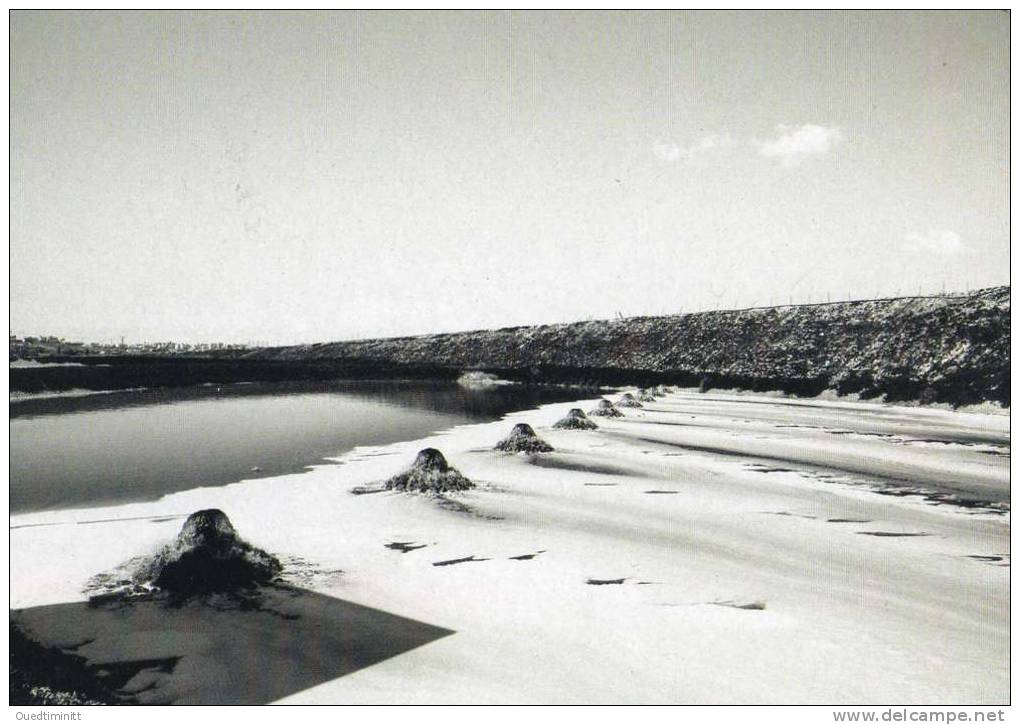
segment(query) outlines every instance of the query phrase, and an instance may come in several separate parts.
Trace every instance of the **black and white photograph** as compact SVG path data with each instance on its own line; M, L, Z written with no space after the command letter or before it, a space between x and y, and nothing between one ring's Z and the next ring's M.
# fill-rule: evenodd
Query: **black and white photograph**
M1010 713L1010 507L1010 9L981 10L460 10L8 9L9 197L9 718L105 720L106 706L753 705L730 723L767 716L761 706L783 705L781 722L1006 722ZM729 708L679 708L665 717L720 724ZM333 708L300 710L294 716L336 722Z

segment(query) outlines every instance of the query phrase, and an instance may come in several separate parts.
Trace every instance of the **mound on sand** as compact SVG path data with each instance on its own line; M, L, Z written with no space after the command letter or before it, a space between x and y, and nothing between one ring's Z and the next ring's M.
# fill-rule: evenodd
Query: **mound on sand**
M568 412L566 416L555 423L552 428L561 429L586 430L598 429L597 423L590 420L580 408L573 408Z
M609 400L601 399L596 408L588 412L588 415L603 417L623 417L623 413L616 408Z
M135 579L174 594L187 595L245 589L269 582L283 570L278 559L240 539L225 513L218 509L206 509L193 513L188 517L176 539L143 563L136 573Z
M617 401L616 406L619 407L640 408L644 406L630 393L626 393Z
M539 453L552 451L553 447L538 437L532 427L526 423L518 423L513 428L509 435L495 446L496 450L512 453Z
M655 402L657 393L653 393L653 392L646 389L643 389L639 391L637 398L641 403L650 402Z
M385 484L385 489L402 491L432 493L441 493L471 489L476 485L465 477L456 469L450 466L441 451L433 448L427 448L420 451L409 469L390 478Z
M674 391L670 387L663 385L659 385L650 391L651 394L657 397L662 397Z

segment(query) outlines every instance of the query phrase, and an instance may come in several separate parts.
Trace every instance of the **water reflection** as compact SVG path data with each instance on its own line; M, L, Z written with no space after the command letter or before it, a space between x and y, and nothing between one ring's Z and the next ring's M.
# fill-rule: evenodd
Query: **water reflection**
M278 383L243 383L120 391L93 394L11 400L9 414L11 419L44 415L76 413L156 405L170 405L185 402L269 396L306 396L310 394L334 394L410 408L436 411L461 413L483 420L543 403L576 398L578 393L561 389L516 385L471 388L448 382L410 381L302 381Z
M203 386L19 401L11 403L11 512L87 506L130 500L151 500L173 491L296 472L360 445L378 445L417 438L460 424L497 419L508 412L578 397L577 391L520 386L469 389L447 382L340 381Z

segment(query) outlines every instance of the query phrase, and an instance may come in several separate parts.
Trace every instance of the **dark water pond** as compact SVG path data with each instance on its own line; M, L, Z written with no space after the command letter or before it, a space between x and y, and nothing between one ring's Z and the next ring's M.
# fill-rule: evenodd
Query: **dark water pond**
M12 401L10 408L10 509L12 513L58 508L85 507L124 501L152 500L175 491L295 472L361 445L378 445L417 438L461 424L496 420L508 412L581 397L577 391L512 385L471 390L453 383L344 381L340 382L262 383L130 391L85 396Z

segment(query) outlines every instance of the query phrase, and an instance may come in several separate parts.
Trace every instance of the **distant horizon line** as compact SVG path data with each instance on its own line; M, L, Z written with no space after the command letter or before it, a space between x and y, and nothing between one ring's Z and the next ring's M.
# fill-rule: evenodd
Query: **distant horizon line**
M853 298L810 302L789 302L784 304L753 305L742 307L712 308L668 313L624 315L620 314L614 317L579 319L555 322L532 323L454 330L421 332L383 336L367 336L296 342L231 341L221 340L198 341L163 339L126 341L122 335L120 343L113 339L107 342L96 340L73 339L50 333L34 333L20 336L9 330L9 335L22 340L29 338L48 339L56 338L68 344L103 345L115 346L162 345L169 344L195 346L217 345L258 349L373 340L403 339L428 336L517 329L531 327L578 324L584 322L604 322L678 316L719 312L738 312L795 307L815 307L831 305L914 299L930 299L944 297L959 297L979 294L1001 288L1010 289L1012 284L1000 284L964 291L946 291L905 295L891 295L862 298Z

